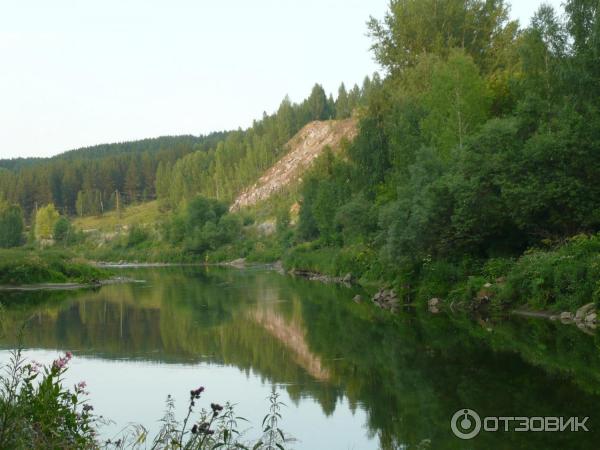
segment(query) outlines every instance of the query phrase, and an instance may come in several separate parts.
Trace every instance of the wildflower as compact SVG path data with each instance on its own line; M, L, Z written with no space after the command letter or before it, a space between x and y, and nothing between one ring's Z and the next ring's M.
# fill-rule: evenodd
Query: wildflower
M200 394L204 391L204 387L200 386L199 388L190 391L190 398L192 399L196 399L200 398Z
M61 369L65 368L69 361L72 359L73 355L70 351L67 351L63 357L60 357L53 362L53 368L57 370L61 370Z
M93 406L89 404L85 404L83 407L83 411L87 413L90 411L91 411L95 408Z
M215 403L211 403L211 408L215 417L222 409L223 411L223 406L220 405Z
M207 422L203 422L198 426L197 431L199 433L210 435L214 434L214 430L210 430L210 424Z
M79 394L83 394L87 395L89 393L84 389L87 387L87 383L85 381L81 381L75 385L75 392Z
M34 360L32 360L30 364L27 367L30 373L39 373L41 368L44 367L40 363Z

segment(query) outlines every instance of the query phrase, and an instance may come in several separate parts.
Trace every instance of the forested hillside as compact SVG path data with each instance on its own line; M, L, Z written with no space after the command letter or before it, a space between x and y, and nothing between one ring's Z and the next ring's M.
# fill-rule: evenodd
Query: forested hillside
M194 151L206 151L228 135L218 131L206 136L195 137L191 136L163 137L131 142L102 145L70 151L51 158L36 158L5 160L0 160L0 195L10 202L20 204L28 218L34 208L52 203L63 213L69 215L86 215L97 214L116 208L118 199L122 205L155 198L155 175L158 164L172 162Z
M130 142L101 145L69 151L51 158L35 158L0 160L0 196L10 203L19 204L28 219L36 208L52 203L64 215L97 215L121 206L158 198L167 206L175 206L197 194L201 194L230 201L236 193L256 180L260 174L282 155L284 144L303 126L310 121L348 117L381 82L376 73L372 79L366 77L361 88L356 85L348 92L342 82L335 98L327 95L320 85L315 85L307 99L297 104L285 97L276 113L269 115L265 114L248 129L225 132L215 132L205 136L185 136L163 137Z
M541 6L526 29L508 18L508 5L502 1L478 1L446 0L443 9L437 0L394 0L383 22L372 19L369 23L375 57L388 73L381 87L369 97L367 109L361 116L358 135L348 150L348 157L325 160L305 182L296 239L313 243L297 250L294 265L309 267L346 267L375 277L390 276L410 299L416 285L430 287L422 296L446 296L451 285L470 276L480 276L480 285L507 273L514 259L528 249L551 251L574 235L595 233L600 230L600 31L600 4L584 0L567 0L564 19L548 6ZM520 271L531 275L518 280L520 288L548 305L575 294L588 299L598 297L596 265L584 255L594 255L595 244L583 235L577 238L579 252L568 265L558 254L543 253L521 260Z

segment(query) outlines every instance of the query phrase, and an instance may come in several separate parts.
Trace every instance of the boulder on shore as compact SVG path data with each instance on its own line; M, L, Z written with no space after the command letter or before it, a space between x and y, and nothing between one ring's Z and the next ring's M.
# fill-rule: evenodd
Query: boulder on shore
M383 309L394 311L396 310L399 301L396 292L392 289L381 289L373 296L372 300L376 305Z
M595 303L589 303L581 307L576 311L575 318L576 321L583 321L589 313L595 312L594 311L595 307Z
M563 311L565 312L561 312L559 316L560 320L564 322L567 321L567 322L572 321L574 317L572 313L567 311Z

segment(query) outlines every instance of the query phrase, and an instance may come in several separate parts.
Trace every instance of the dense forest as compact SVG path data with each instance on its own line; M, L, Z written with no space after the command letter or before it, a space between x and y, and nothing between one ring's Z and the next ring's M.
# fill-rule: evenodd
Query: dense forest
M509 19L506 2L447 0L444 8L436 8L436 0L395 0L383 21L369 20L375 57L388 73L380 89L373 92L361 117L359 135L347 150L348 158L323 160L304 185L298 233L301 240L318 241L332 247L355 247L376 255L375 260L389 270L410 277L424 270L431 260L452 260L456 266L465 258L513 257L532 247L550 246L579 233L596 233L600 228L600 147L599 80L600 24L598 3L585 0L567 0L563 18L548 5L541 6L525 29Z
M96 214L115 208L118 198L123 204L155 198L154 184L157 166L162 162L168 163L194 151L205 151L224 138L228 133L217 132L205 136L195 137L191 136L163 137L132 142L103 145L70 151L48 159L41 158L0 160L0 196L9 202L19 204L28 218L38 205L39 208L52 202L65 215L78 215Z

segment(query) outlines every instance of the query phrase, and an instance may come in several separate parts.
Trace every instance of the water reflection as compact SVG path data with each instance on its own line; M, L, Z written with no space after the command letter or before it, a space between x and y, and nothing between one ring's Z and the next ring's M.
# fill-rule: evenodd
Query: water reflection
M38 349L69 349L91 361L130 361L149 362L154 365L128 366L131 373L154 373L157 367L208 367L213 375L227 366L238 370L221 374L221 380L232 376L231 383L244 384L234 373L256 376L263 382L281 384L297 410L296 435L310 436L320 415L336 418L322 432L326 447L308 443L308 437L297 448L349 448L348 441L356 448L423 448L429 440L432 448L597 448L595 428L600 428L597 406L600 395L600 360L597 338L581 334L577 329L531 319L480 323L464 318L405 313L393 318L366 305L357 305L350 300L355 293L349 289L293 279L272 272L210 268L136 269L134 277L148 280L145 284L107 286L97 291L5 295L3 302L6 306L4 348L12 347L18 325L29 318L25 346ZM457 408L472 408L483 415L528 416L590 416L591 433L486 433L467 443L452 436L448 421ZM350 431L332 424L342 421L355 427L359 415L366 425ZM241 398L231 398L242 403L249 395L247 386ZM310 408L318 404L319 414Z

